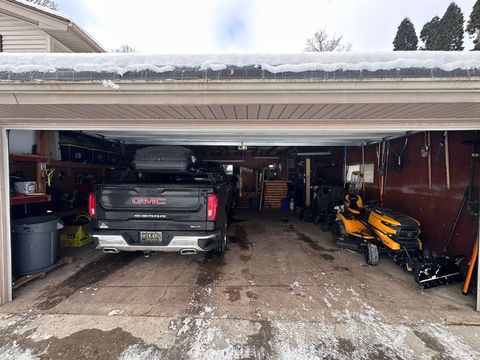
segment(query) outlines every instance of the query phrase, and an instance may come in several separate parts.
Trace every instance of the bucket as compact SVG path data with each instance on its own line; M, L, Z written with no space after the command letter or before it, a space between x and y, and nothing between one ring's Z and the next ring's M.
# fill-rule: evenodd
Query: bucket
M58 230L64 227L57 217L53 216L40 216L14 220L12 223L12 244L13 266L13 271L16 276L23 276L39 272L49 267L55 263L57 259L58 243Z

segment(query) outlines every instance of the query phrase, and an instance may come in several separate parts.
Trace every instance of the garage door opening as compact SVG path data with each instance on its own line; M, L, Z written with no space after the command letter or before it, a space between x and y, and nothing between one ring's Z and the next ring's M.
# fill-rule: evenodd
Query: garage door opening
M280 247L299 241L304 254L317 253L318 261L333 262L333 275L349 268L336 261L331 253L340 251L335 242L336 213L343 204L347 186L360 173L363 180L357 185L365 203L390 208L419 221L422 245L432 254L464 257L461 267L462 274L466 272L478 229L478 187L476 175L476 131L448 132L414 132L392 135L381 140L373 139L369 142L356 143L352 137L340 144L321 144L332 142L332 138L318 139L318 143L307 146L288 145L299 140L294 138L278 139L270 144L266 141L242 141L233 146L231 139L222 145L208 145L209 139L188 141L144 133L57 131L35 131L13 130L9 132L11 210L12 228L16 230L23 220L39 217L52 216L59 219L58 245L50 243L55 249L49 263L40 269L21 269L36 256L22 254L23 248L14 244L24 239L13 233L12 270L16 297L29 292L30 280L50 273L49 277L61 279L61 270L53 270L76 259L83 264L103 257L98 245L90 235L94 233L89 212L89 196L95 184L123 182L138 149L153 146L175 145L188 148L200 162L219 164L226 179L234 210L228 226L229 256L239 255L245 263L252 256L253 246L265 252L259 256L269 257L270 253L263 243L261 234L270 239L278 237ZM342 253L342 261L361 261L363 254ZM414 278L398 267L395 271L414 285ZM382 263L391 264L387 248L380 256ZM445 287L452 295L462 287L458 284ZM132 260L128 254L119 256L120 262ZM103 260L115 267L118 259ZM148 257L155 252L142 251ZM89 287L89 280L79 285ZM256 241L250 244L253 231ZM267 239L268 246L276 246ZM164 240L169 232L163 232Z
M14 278L13 302L2 306L5 312L17 313L40 312L54 321L70 314L81 320L99 316L107 330L135 315L145 318L145 326L158 326L159 318L166 319L164 336L181 337L185 328L191 338L203 333L204 321L225 332L231 319L248 319L242 332L253 326L276 326L279 336L289 337L293 333L306 337L323 332L322 336L343 337L337 323L343 321L359 324L351 342L382 344L387 336L392 342L400 330L408 334L436 333L440 321L469 321L476 298L462 295L463 280L426 290L420 288L411 274L384 250L380 252L378 266L369 266L364 253L337 246L331 209L344 203L345 185L362 173L362 181L356 184L368 206L371 201L417 219L420 224L422 242L433 254L441 254L447 245L447 254L469 259L479 227L475 209L478 192L477 175L470 195L472 168L478 174L475 147L476 131L437 131L396 134L370 143L314 144L300 147L292 137L277 142L250 144L247 139L237 144L210 145L197 141L189 143L145 133L140 141L132 140L131 133L100 131L11 130L9 135L11 221L40 216L54 216L61 219L56 262L51 268ZM223 257L210 253L182 256L178 253L144 252L103 253L90 238L89 195L96 184L121 183L138 150L151 146L182 146L191 150L198 161L221 165L234 196L234 212L228 224L228 250ZM383 328L381 334L364 332L364 324ZM450 235L466 193L466 199L451 240ZM396 351L410 351L412 344L396 344ZM13 251L12 262L14 276L19 254ZM28 188L28 182L34 183L34 194ZM12 242L18 241L16 234L12 234ZM414 325L421 318L421 327Z

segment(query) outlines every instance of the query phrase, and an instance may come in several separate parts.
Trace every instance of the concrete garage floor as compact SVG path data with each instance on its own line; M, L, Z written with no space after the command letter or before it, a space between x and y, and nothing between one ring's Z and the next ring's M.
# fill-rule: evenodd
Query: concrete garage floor
M15 293L15 301L0 308L0 359L62 358L69 359L267 359L476 359L480 358L480 314L473 311L474 296L461 296L460 284L422 291L414 282L412 275L403 271L385 256L376 268L366 266L362 255L336 248L329 234L322 233L316 225L300 223L296 218L272 211L252 212L239 211L230 227L230 249L224 259L209 255L184 257L174 254L158 254L150 258L131 254L107 255L88 249L81 251L75 262L51 273L44 279L33 282Z

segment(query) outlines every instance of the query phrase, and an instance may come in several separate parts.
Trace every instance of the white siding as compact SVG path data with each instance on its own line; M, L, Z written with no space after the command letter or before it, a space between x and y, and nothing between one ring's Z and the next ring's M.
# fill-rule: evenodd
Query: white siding
M51 46L51 52L58 53L69 53L73 52L73 51L63 44L54 38L50 36Z
M3 52L49 52L48 39L48 35L36 26L9 16L0 13L0 34L3 38Z

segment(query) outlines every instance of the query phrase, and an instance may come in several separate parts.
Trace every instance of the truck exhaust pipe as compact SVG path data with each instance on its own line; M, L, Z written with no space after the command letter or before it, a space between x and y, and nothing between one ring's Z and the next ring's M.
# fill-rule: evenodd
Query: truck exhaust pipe
M108 254L117 254L119 253L118 249L114 248L104 248L102 249L103 253Z
M185 256L188 255L195 255L197 254L197 250L193 249L182 249L180 252L180 254Z

